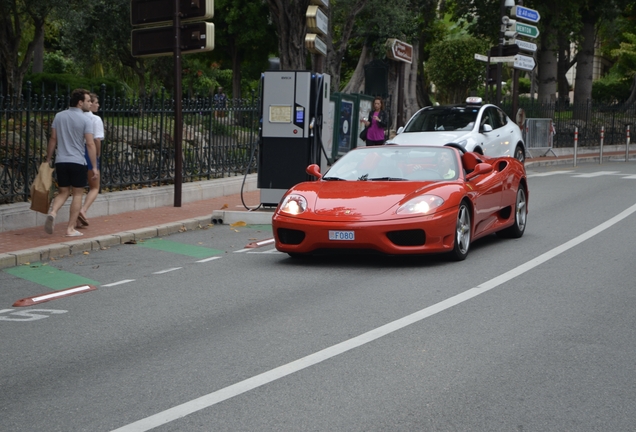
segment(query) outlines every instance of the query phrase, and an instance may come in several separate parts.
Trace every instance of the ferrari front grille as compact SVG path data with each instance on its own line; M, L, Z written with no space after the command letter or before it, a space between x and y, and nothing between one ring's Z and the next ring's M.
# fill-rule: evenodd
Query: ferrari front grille
M282 228L278 228L277 232L279 240L282 244L297 245L303 241L305 237L305 233L302 231L290 229Z
M387 233L388 239L393 243L398 246L423 246L426 240L426 236L424 231L420 229L415 229L411 230L392 231Z

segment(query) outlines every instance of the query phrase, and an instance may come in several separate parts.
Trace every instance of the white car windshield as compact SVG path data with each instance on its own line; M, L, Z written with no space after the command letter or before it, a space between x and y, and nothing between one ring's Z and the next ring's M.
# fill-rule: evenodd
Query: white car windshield
M469 131L473 129L479 112L479 107L430 107L422 110L415 114L405 128L404 132L427 132L450 131Z

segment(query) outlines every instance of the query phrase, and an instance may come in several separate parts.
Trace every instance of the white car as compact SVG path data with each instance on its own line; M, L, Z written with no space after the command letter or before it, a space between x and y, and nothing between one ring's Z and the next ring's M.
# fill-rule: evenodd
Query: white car
M470 152L475 152L489 156L512 156L524 163L525 159L525 146L520 128L497 106L490 104L482 104L481 98L469 97L464 105L438 106L431 106L423 108L413 115L404 127L399 128L395 137L389 140L386 144L401 145L427 145L442 146L449 143L457 143Z

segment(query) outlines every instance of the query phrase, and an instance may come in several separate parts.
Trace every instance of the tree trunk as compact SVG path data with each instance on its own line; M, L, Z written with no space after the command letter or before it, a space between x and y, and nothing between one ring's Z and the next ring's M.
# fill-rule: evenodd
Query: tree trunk
M584 17L583 21L582 38L581 44L577 56L577 61L574 94L574 101L575 106L573 118L583 120L587 118L587 108L591 99L593 74L594 51L595 39L595 21L593 17Z
M22 62L19 61L21 54L20 46L22 41L22 32L20 16L16 13L12 15L8 13L2 8L1 12L3 12L0 18L0 51L2 51L1 57L5 69L7 82L7 94L13 96L17 96L21 94L23 80L30 65L33 55L35 49L36 41L43 37L44 19L33 19L34 39L27 45Z
M538 103L553 103L556 101L557 79L557 75L558 68L556 47L553 41L555 40L555 32L551 27L547 27L541 39L541 46L538 55L538 59L539 63L538 68L539 79L538 94Z
M310 2L309 0L267 0L270 10L272 19L277 29L279 41L279 50L281 70L306 70L307 54L305 46L306 24L306 12Z
M558 99L561 105L570 101L569 94L570 85L567 79L567 73L570 67L570 39L564 31L558 31L558 68L557 72L558 86Z
M340 87L340 75L342 60L346 52L348 44L355 22L355 18L367 4L369 0L357 0L354 5L347 10L346 18L340 27L340 39L336 47L331 36L333 33L333 9L338 6L333 4L329 9L328 14L330 31L326 41L328 52L326 60L326 70L331 76L331 86L334 91L338 91Z
M42 31L39 38L35 41L36 43L34 50L32 70L33 73L43 73L44 51L44 31Z
M370 53L366 45L363 48L355 70L350 80L342 90L343 93L360 93L364 91L365 75L364 66L368 63L373 60L373 56ZM335 88L336 92L339 89Z

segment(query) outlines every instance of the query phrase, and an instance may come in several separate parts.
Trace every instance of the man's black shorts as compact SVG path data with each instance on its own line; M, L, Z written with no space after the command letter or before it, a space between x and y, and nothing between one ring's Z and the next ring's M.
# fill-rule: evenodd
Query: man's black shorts
M68 187L70 186L78 188L86 187L87 183L87 166L74 163L56 163L56 175L59 188L60 187Z

